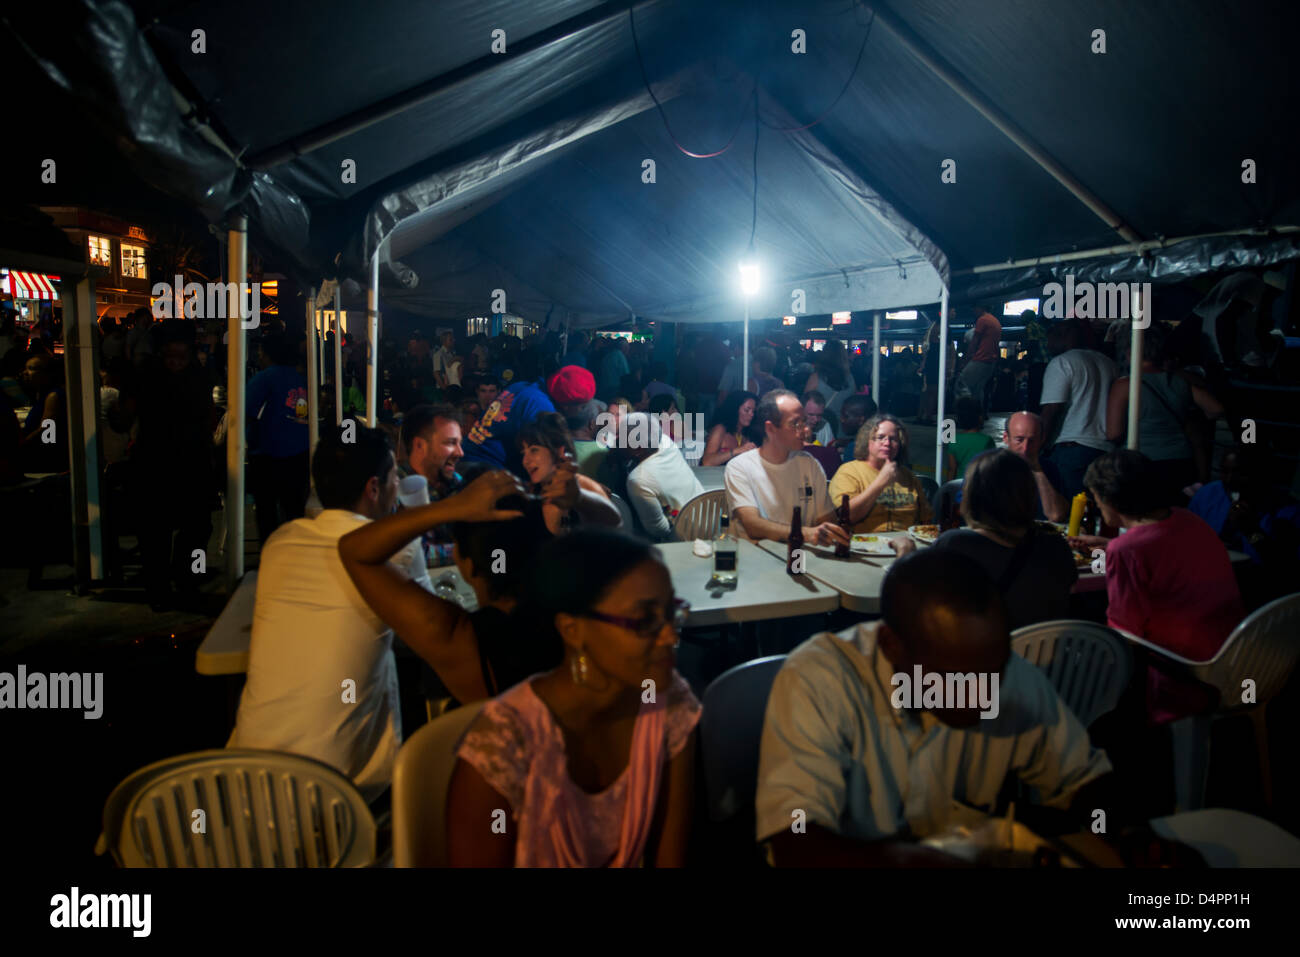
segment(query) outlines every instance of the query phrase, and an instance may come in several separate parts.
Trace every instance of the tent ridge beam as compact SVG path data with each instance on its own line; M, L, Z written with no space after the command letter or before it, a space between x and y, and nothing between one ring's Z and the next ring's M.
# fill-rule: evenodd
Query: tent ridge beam
M628 9L638 5L637 0L613 0L520 40L511 41L508 57L490 53L408 89L346 114L297 136L258 152L246 162L253 169L269 169L311 152L419 105L457 84L489 71L507 61L527 55L573 34L623 15Z
M1040 146L1006 114L992 103L943 59L887 6L877 0L869 4L879 19L913 56L969 104L1112 229L1130 243L1142 242L1142 237L1114 210L1085 186Z

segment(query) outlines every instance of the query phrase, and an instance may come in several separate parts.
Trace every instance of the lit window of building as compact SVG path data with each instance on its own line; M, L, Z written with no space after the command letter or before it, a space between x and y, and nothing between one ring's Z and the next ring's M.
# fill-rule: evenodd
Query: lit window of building
M91 235L88 239L89 253L89 261L91 265L96 266L111 267L111 242L109 238Z
M147 279L145 260L145 252L144 248L123 243L121 247L121 259L122 265L121 270L123 278Z

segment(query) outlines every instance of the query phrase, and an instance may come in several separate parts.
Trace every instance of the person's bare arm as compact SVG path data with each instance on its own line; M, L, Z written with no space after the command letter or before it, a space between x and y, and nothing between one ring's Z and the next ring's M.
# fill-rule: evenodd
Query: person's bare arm
M723 465L733 457L733 453L729 450L721 450L721 443L726 434L726 428L721 425L715 425L709 434L701 461L702 466L710 467Z
M1206 389L1194 384L1190 384L1193 400L1207 418L1211 420L1216 420L1224 416L1225 408L1219 400Z
M514 865L516 839L515 822L510 815L510 806L504 797L488 784L474 767L462 759L457 760L449 787L446 818L448 861L452 867L479 867L508 868ZM506 833L497 833L492 826L496 810L505 810L507 819Z
M1129 389L1129 378L1126 376L1115 379L1109 391L1105 424L1107 439L1112 442L1117 442L1124 436L1127 426L1127 420Z
M786 542L789 537L789 527L781 523L762 518L755 507L742 507L734 509L734 516L740 523L744 533L751 541L768 540ZM850 541L849 535L835 522L835 512L831 511L825 515L817 517L817 524L803 526L804 541L808 544L833 544L838 541L848 545Z
M503 520L519 516L519 512L496 512L494 503L519 485L518 480L504 472L492 472L475 481L466 490L435 503L398 512L362 526L340 538L338 549L344 568L367 603L437 673L452 694L463 702L486 698L474 634L465 612L455 604L433 595L389 565L389 558L426 530L444 522L462 520Z
M770 838L774 864L778 867L965 867L970 865L954 856L910 842L893 840L865 842L843 837L816 823L808 823L806 833L799 834L787 830Z
M1057 417L1063 413L1064 407L1064 403L1043 404L1041 411L1041 416L1043 423L1044 444L1052 442L1053 430Z
M693 808L693 784L696 732L692 731L685 745L667 767L645 855L647 862L658 868L683 867L686 863L686 854Z
M1042 509L1048 521L1059 523L1067 519L1069 511L1069 505L1063 495L1057 491L1048 478L1039 463L1030 463L1038 466L1032 469L1032 473Z

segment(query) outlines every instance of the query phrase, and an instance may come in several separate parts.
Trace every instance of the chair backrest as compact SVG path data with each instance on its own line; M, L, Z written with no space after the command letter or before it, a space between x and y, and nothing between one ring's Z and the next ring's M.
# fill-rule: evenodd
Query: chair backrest
M958 507L957 498L960 492L964 479L958 478L946 482L938 488L931 502L935 523L942 524L948 516L950 510Z
M920 484L928 502L933 506L939 491L939 485L934 478L927 476L918 474L916 477Z
M436 718L421 728L404 743L397 756L392 787L393 857L395 867L447 867L446 812L448 791L456 760L455 751L465 731L480 712L483 702L476 702L455 709Z
M724 821L753 804L756 791L760 744L768 698L777 673L783 665L786 655L766 657L742 663L719 675L705 690L700 728L700 741L710 817L715 822Z
M1092 622L1071 620L1057 620L1025 626L1012 632L1012 650L1044 671L1059 695L1086 728L1102 715L1114 710L1128 684L1133 668L1131 653L1124 640L1110 629Z
M364 798L349 778L326 764L303 756L275 751L247 749L214 749L167 758L134 772L116 787L106 802L97 853L110 849L120 867L364 867L374 862L377 826Z
M681 508L674 525L674 533L677 539L683 541L693 541L697 539L713 540L720 534L720 517L725 509L726 489L716 489L701 493L690 500Z
M1243 681L1250 678L1254 683L1253 701L1245 703L1245 707L1265 703L1285 686L1300 654L1300 592L1270 602L1246 617L1232 632L1211 662L1191 668L1197 678L1219 689L1224 710L1243 707Z
M644 535L643 531L637 521L629 504L617 493L611 492L610 497L619 512L623 522L622 531L632 535Z

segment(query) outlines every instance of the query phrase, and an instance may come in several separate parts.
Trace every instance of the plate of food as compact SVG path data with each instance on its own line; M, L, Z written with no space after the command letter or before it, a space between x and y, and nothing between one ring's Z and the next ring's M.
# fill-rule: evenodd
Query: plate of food
M855 551L859 551L867 554L892 556L896 554L890 544L890 538L886 536L867 534L854 534L852 538L852 547Z
M1071 549L1075 561L1078 571L1090 571L1094 561L1094 557L1091 549Z
M938 525L915 525L908 528L907 532L914 541L924 544L933 544L937 539L941 533Z

